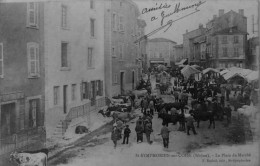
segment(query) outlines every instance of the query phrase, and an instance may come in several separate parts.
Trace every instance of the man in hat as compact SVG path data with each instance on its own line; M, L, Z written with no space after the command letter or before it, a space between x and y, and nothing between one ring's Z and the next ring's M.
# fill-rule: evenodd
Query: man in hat
M186 118L187 122L187 126L186 124L187 128L187 135L191 135L189 133L190 129L192 129L194 135L197 135L197 132L195 131L194 122L195 122L193 116L189 115L191 116L189 116Z
M128 144L129 138L129 136L131 132L130 128L129 130L129 125L126 125L126 128L124 130L124 134L123 143L121 144L125 144L125 140L126 140L126 144Z

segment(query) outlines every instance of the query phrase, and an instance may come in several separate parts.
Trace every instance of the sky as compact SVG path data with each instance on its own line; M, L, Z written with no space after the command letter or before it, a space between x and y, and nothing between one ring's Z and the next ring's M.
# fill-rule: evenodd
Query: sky
M150 38L154 38L161 37L169 39L174 41L178 44L183 44L183 34L187 31L185 30L191 31L197 29L200 23L205 27L207 22L213 18L213 14L218 16L219 9L224 9L224 14L231 10L238 12L239 9L244 9L244 14L247 18L247 30L249 34L248 38L249 37L258 36L256 31L253 35L252 28L252 15L254 15L255 29L256 30L258 29L257 24L258 13L257 10L258 10L257 5L258 5L257 0L133 0L138 6L141 13L140 18L145 20L147 25L145 29L145 33L147 34L152 31L160 27L162 18L161 13L164 10L165 15L174 11L176 4L180 3L180 8L181 8L205 1L206 2L202 4L196 9L201 10L173 23L171 27L164 33L164 29L151 36ZM183 17L197 10L193 7L177 13L172 14L172 15L163 19L163 26L170 20L175 20ZM171 5L169 8L165 8L149 12L143 13L141 12L146 10L143 8L159 7L161 3L165 6L166 2L168 6ZM157 17L156 20L151 21L152 17Z

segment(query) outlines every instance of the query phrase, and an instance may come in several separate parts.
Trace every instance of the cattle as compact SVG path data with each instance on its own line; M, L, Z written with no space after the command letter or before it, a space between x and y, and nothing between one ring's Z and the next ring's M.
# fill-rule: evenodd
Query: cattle
M112 118L113 116L113 120L117 119L122 121L125 122L129 121L132 117L130 113L126 112L114 112L112 113L111 114Z
M209 128L211 128L212 123L213 124L213 128L215 128L215 126L214 113L212 112L202 111L196 110L192 110L194 111L190 111L190 113L194 118L196 122L197 120L197 128L199 128L199 125L200 121L208 121L209 119L210 123L208 127Z
M77 134L89 133L88 132L88 130L86 126L80 126L80 125L76 127L75 132Z
M172 123L174 125L178 122L180 123L181 127L181 128L185 129L185 118L183 114L176 114L172 115L166 113L160 114L159 118L160 117L163 121L164 125L165 123L167 127L169 123Z
M47 154L43 152L37 152L39 153L33 152L29 153L23 152L12 152L10 155L10 161L14 162L15 163L19 166L47 166Z
M105 112L104 110L100 110L97 112L101 114L105 117L109 117L111 116L111 112L116 112L114 111L121 112L130 112L132 111L132 107L130 103L130 105L126 104L116 104L118 105L113 105L108 107Z
M164 105L165 109L167 112L171 110L170 109L174 107L175 108L178 110L183 110L185 105L183 102L176 102L174 103L165 103Z
M39 153L45 153L47 156L48 157L49 150L47 148L43 148L43 149L31 151L25 150L27 151L20 151L23 153L32 153L30 154Z

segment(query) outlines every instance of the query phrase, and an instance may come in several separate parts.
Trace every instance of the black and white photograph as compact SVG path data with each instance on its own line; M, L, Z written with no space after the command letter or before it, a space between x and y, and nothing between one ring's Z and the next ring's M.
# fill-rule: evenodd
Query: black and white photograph
M259 38L260 0L0 0L0 166L248 166L258 166L260 162L259 126L260 116L259 58L260 44Z

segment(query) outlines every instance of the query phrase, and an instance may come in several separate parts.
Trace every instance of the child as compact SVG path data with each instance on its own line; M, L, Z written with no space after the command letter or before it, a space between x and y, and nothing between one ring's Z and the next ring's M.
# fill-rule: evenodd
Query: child
M126 128L124 130L124 134L123 143L121 144L125 144L125 140L126 140L126 144L128 144L129 138L129 136L131 132L130 128L129 130L129 125L126 125Z

